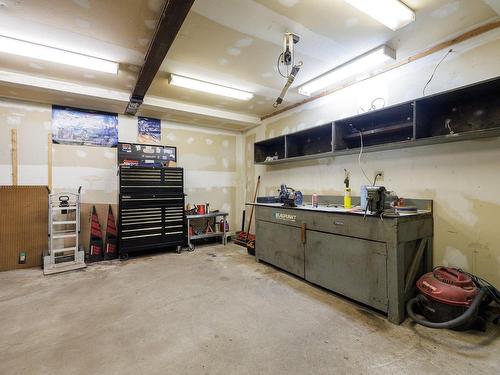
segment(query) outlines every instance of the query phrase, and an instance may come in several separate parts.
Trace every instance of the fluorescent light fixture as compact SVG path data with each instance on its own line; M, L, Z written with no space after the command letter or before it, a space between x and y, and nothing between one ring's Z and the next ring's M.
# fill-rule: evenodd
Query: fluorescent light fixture
M395 59L395 51L387 46L383 45L351 60L316 78L302 85L298 88L298 92L303 95L309 96L318 91L350 77L356 75L360 75L368 72L372 69L378 67L387 61Z
M92 86L87 86L71 82L44 78L34 75L30 75L4 71L0 71L0 82L15 84L34 87L49 90L72 94L82 95L90 97L94 97L104 99L120 101L126 103L130 100L130 93L126 91L113 90Z
M169 84L177 86L200 91L213 94L232 98L240 100L249 100L253 98L254 94L236 89L223 86L178 75L174 74L170 74L169 80Z
M117 74L119 65L118 63L73 52L63 50L47 46L29 42L2 36L0 36L0 52L26 57L52 62L103 72L108 73Z
M415 12L401 1L397 0L345 0L345 1L394 31L399 29L414 21L415 21Z

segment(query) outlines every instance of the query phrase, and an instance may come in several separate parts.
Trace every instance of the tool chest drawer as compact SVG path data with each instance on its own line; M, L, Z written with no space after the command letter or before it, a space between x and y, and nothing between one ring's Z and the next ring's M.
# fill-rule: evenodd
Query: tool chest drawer
M169 195L167 196L157 195L153 197L145 196L134 196L124 195L120 197L119 236L119 240L120 252L124 249L154 247L171 246L183 243L185 231L184 208L184 195L173 196Z
M184 245L186 232L185 223L183 183L183 168L148 167L126 166L121 165L120 170L119 220L118 243L120 255L124 255L130 252L140 251L150 249L159 249L177 246L179 252L180 246Z
M183 209L184 201L184 194L170 195L154 194L150 195L138 194L133 195L129 194L120 195L120 202L122 208L132 208L165 207L174 207L178 209Z
M153 194L158 193L162 194L169 193L183 193L183 168L151 167L129 166L122 165L124 166L120 166L120 193L126 193Z

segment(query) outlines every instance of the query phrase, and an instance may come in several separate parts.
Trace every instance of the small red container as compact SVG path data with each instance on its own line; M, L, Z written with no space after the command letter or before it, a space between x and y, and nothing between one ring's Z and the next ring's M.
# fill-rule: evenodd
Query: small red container
M229 227L228 222L223 219L220 219L219 224L219 231L222 232L224 231L224 227L225 227L225 231L227 232L229 231Z
M205 205L196 205L197 209L197 214L202 215L206 214Z

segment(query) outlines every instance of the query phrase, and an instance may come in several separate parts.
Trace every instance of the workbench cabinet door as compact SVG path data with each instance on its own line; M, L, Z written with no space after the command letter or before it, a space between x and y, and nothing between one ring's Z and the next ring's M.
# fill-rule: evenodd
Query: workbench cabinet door
M262 260L273 265L303 278L304 276L304 247L301 237L301 228L287 225L279 224L257 220L256 223L256 255L258 260Z
M386 276L387 268L386 263L387 255L386 244L384 243L313 231L307 231L307 241L305 245L305 279L311 282L382 311L387 311L387 281Z

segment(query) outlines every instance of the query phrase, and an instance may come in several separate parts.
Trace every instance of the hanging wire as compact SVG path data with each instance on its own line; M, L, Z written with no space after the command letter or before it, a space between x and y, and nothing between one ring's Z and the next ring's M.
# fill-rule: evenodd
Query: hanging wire
M422 96L425 96L425 91L427 87L434 77L435 74L437 70L440 65L447 57L450 53L455 52L453 49L451 49L447 51L447 52L443 57L438 63L434 69L433 72L423 88L422 92Z
M364 146L363 141L363 137L362 132L358 130L360 137L360 152L358 156L358 164L363 174L367 180L369 185L371 184L371 181L364 170L361 163L361 158L363 151Z
M283 55L283 53L282 53L278 56L277 63L277 70L280 75L284 78L288 78L288 74L286 75L282 74L281 70L280 69L280 62L281 58Z
M380 108L384 108L386 104L386 102L384 98L382 97L376 97L376 98L372 100L370 110L374 110L379 109L375 106L375 102L378 101L382 101L382 104Z

